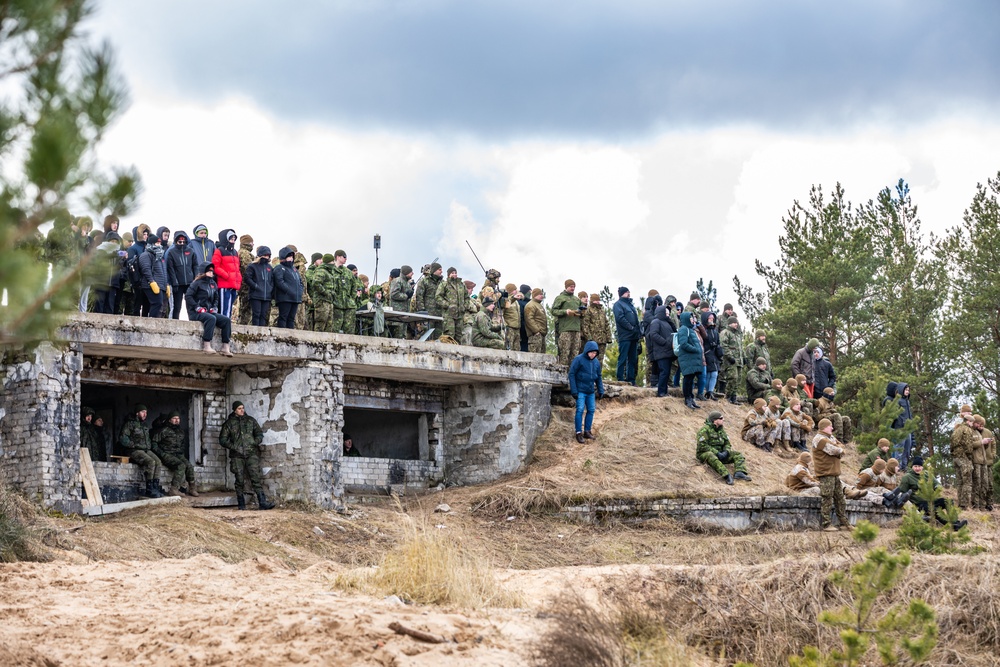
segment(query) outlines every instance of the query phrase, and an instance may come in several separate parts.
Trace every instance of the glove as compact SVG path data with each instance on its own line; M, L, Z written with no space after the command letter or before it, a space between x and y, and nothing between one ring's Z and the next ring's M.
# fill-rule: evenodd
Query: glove
M572 397L575 401L578 397L578 394L576 393L571 393Z
M597 399L600 400L604 398L605 394L603 393L598 393L596 396Z
M725 451L721 452L717 453L717 459L721 462L725 463L724 462L728 461L729 457L729 452Z
M212 314L216 314L218 313L218 309L214 308L210 308L208 312Z
M172 290L170 285L167 285L166 290L166 294L168 298L171 298L172 294Z
M158 285L155 281L151 281L149 284L152 292L157 295L160 293L160 289Z
M197 314L198 313L206 313L207 311L207 309L203 307L200 307L196 309Z

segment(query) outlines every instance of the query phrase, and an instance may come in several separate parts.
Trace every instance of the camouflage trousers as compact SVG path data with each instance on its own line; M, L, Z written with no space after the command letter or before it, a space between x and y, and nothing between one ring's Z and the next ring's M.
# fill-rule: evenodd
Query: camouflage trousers
M745 441L759 448L772 445L777 437L778 426L771 428L767 428L762 422L751 427L743 437Z
M337 333L355 334L355 309L350 309L332 308L332 332Z
M559 362L568 366L572 361L580 352L580 331L569 331L567 332L561 332L558 337L557 344L559 353L558 356Z
M234 323L242 325L249 325L252 320L252 315L251 302L248 289L240 289L238 294L237 313Z
M441 325L443 335L447 335L453 338L457 341L460 341L462 334L462 318L457 318L451 317L445 314L444 319Z
M505 349L515 351L520 351L520 333L519 329L511 328L507 328L505 339Z
M992 504L992 472L989 466L985 464L974 464L972 474L972 501L974 509L983 509Z
M776 421L775 434L776 432L775 439L780 440L791 440L792 426L791 421L787 419L777 419Z
M972 480L973 469L973 465L970 458L961 456L955 456L953 460L956 476L957 501L960 509L967 509L972 503L973 479Z
M230 471L234 474L235 480L234 486L236 493L245 493L245 482L248 477L254 492L263 492L263 482L261 468L258 454L250 454L246 456L241 456L235 455L230 450Z
M739 389L742 385L742 380L744 376L741 365L729 365L720 375L720 379L725 383L725 393L730 397L734 397L739 393Z
M794 442L806 442L810 434L796 424L791 423L790 428L790 439Z
M195 480L194 468L192 464L184 457L168 454L164 454L160 456L163 466L172 472L172 478L170 483L172 487L178 489L185 486L184 482L191 482Z
M542 354L546 353L546 347L545 334L537 333L528 337L528 344L529 352Z
M839 476L823 476L819 477L821 501L821 527L825 528L831 525L831 510L835 511L840 525L848 526L849 522L846 515L846 507L843 486Z
M313 319L313 330L319 332L334 332L333 323L334 325L334 310L331 302L323 302L314 304Z
M471 346L472 344L472 332L473 326L470 322L466 324L463 324L462 331L461 340L461 344Z
M723 477L730 474L726 465L719 460L716 452L705 452L697 456L699 461L707 465L711 468L718 474ZM746 473L745 463L745 459L739 452L731 451L726 463L732 463L734 467L734 472L741 472Z
M825 417L830 420L834 427L834 434L841 443L848 443L852 441L853 435L853 426L850 417L842 415L838 413L833 413Z
M607 344L605 343L598 343L598 351L596 359L598 360L601 369L605 368L604 367L604 361Z
M146 481L158 479L159 473L159 469L162 464L160 460L155 454L148 450L142 450L136 449L129 452L129 462L138 465L142 470Z

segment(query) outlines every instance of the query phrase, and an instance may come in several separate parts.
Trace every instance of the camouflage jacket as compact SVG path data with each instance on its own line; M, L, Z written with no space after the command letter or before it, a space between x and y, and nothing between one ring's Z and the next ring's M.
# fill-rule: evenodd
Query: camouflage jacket
M697 445L696 456L700 456L705 453L712 453L717 454L724 451L728 452L732 451L731 444L727 434L724 428L716 428L714 424L706 420L706 423L701 427L697 433Z
M748 371L746 380L748 391L748 399L751 401L758 397L763 398L768 390L771 388L771 375L769 371L762 371L755 366Z
M332 304L334 297L335 282L334 281L334 266L331 264L324 264L315 268L315 270L309 282L311 293L314 302Z
M169 455L182 458L186 458L188 453L185 434L179 425L175 426L168 423L166 426L159 430L153 438L153 450L158 456Z
M415 291L415 312L426 312L431 315L441 316L442 310L437 304L436 295L440 286L445 282L442 278L433 274L423 276L417 285Z
M357 281L352 271L345 266L337 267L331 264L327 271L330 275L331 294L331 298L334 308L341 309L354 309L356 306Z
M474 298L470 297L467 301L465 311L463 317L463 326L470 326L474 324L476 316L481 311L481 303L478 298Z
M80 435L81 442L80 446L87 449L91 452L99 452L103 450L104 444L99 431L93 424L81 420Z
M501 326L498 320L494 318L488 310L483 309L478 312L475 317L472 335L472 344L475 346L481 346L486 340L502 340L500 333Z
M249 294L249 282L245 277L247 268L257 260L253 252L253 245L241 244L238 253L241 273L244 275L244 279L241 283L239 294L244 297Z
M230 451L232 455L245 457L257 453L257 449L263 439L263 434L259 425L255 419L245 414L241 418L234 411L225 421L220 431L219 441L222 446Z
M733 366L741 367L745 365L742 347L742 337L738 331L733 331L730 327L726 326L719 331L720 345L723 352L723 368L727 368Z
M441 281L436 289L435 298L439 314L443 314L452 319L457 319L463 317L469 300L468 292L462 280L457 277Z
M821 418L831 416L840 412L834 402L824 396L818 399L816 403L816 408L818 415Z
M394 310L404 312L410 312L410 301L414 292L414 288L408 279L401 275L400 277L393 279L391 283L388 304Z
M951 452L953 457L972 457L976 442L981 443L981 437L976 430L963 421L955 427L952 433L950 441L951 447Z
M602 305L596 304L590 306L582 317L582 335L584 340L594 341L599 344L606 344L612 342L612 337L610 325L605 311Z
M756 339L746 347L745 356L747 366L755 364L757 358L763 358L766 362L768 371L771 372L772 368L769 351L766 345Z
M313 286L319 281L318 272L320 267L313 265L306 268L304 273L302 273L304 280L303 299L303 303L307 303L306 298L307 291L309 295L308 303L312 303L313 299L319 299L322 292L320 286Z
M119 443L126 451L141 450L149 451L151 448L151 442L149 430L144 423L140 421L136 415L131 415L123 425L119 437Z

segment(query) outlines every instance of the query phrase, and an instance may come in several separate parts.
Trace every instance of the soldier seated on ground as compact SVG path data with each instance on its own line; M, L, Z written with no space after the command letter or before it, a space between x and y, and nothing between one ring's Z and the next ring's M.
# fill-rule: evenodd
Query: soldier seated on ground
M745 460L741 453L733 450L727 434L723 427L724 417L720 411L711 411L708 416L705 423L698 431L696 456L699 461L707 465L720 475L728 485L732 485L734 480L751 481L751 477L746 473ZM731 463L734 468L734 474L730 473L727 467Z
M929 479L935 489L940 487L939 483L924 469L922 457L917 456L912 459L911 469L904 474L898 487L894 490L883 495L883 504L888 507L900 507L908 501L912 502L924 515L924 521L930 521L930 508L928 502L916 495L919 490L919 484L922 479ZM939 515L948 508L944 498L937 498L934 502L934 518L942 525L947 524L947 519ZM950 525L955 532L967 525L967 520L959 520Z
M899 461L894 458L890 458L886 463L885 470L880 477L880 485L889 491L891 491L898 487L903 475L902 471L899 468Z
M863 471L868 468L871 468L877 460L881 460L886 463L890 458L890 454L891 444L889 440L885 438L880 438L877 443L876 447L867 453L866 457L862 462L860 470Z
M835 396L835 390L831 387L827 387L823 392L822 397L818 399L816 411L821 419L825 418L830 420L834 427L834 433L841 443L848 443L852 441L853 432L852 421L849 416L841 414L834 402Z
M741 431L741 437L747 442L768 452L772 451L773 444L777 435L777 422L767 416L766 401L762 398L758 398L753 401L753 408L746 414Z
M346 431L343 435L343 457L362 457L362 455L358 449L354 445L351 437Z
M789 402L789 407L782 414L782 418L790 421L791 446L801 452L807 451L806 442L814 426L812 418L802 410L802 403L798 397L792 397Z
M813 474L809 467L812 461L811 455L807 452L801 452L799 456L796 464L786 478L785 483L788 488L800 495L813 496L820 496L820 483Z
M876 459L872 466L865 469L860 472L854 487L845 486L845 497L849 499L866 500L877 505L883 504L882 494L889 490L881 486L881 480L887 463L881 459Z

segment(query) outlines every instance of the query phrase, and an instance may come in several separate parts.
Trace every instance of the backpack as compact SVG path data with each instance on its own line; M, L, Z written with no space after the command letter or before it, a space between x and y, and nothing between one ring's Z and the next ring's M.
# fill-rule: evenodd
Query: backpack
M673 352L675 357L679 357L681 353L680 345L679 340L679 333L672 333L672 344Z
M125 266L125 273L129 281L133 285L140 285L142 280L141 272L138 261L142 253L139 253L126 261Z

